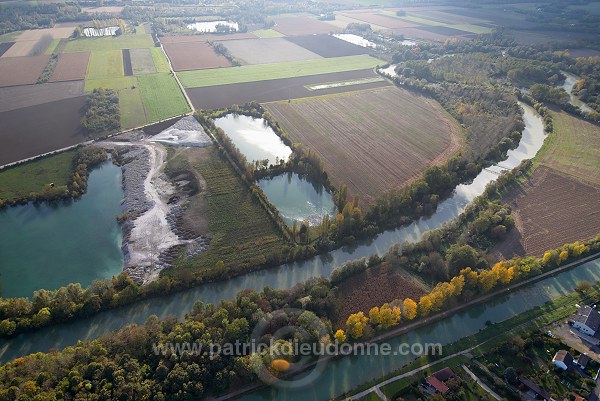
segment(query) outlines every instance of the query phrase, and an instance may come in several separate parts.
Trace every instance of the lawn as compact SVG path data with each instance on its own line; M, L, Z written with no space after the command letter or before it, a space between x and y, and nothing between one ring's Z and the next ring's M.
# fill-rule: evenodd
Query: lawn
M136 127L146 124L146 119L145 112L139 88L132 89L128 88L119 90L119 103L121 119L121 129L127 129Z
M138 77L138 83L148 122L153 122L177 115L186 113L190 111L184 96L174 78L169 74L149 74Z
M211 240L208 250L191 260L179 260L174 268L166 270L162 274L176 274L182 267L200 271L213 268L218 261L222 260L227 267L238 268L260 264L264 257L273 252L285 250L287 244L282 238L278 230L265 211L255 199L228 162L223 160L215 147L191 150L187 152L177 152L170 149L167 170L196 170L206 181L205 195L208 201L208 229Z
M210 70L188 71L177 73L184 86L189 88L202 87L277 79L341 72L373 68L378 65L383 65L384 61L365 55L352 56L287 62L274 64L252 65L237 67L223 68Z
M168 62L164 53L161 48L154 47L150 49L156 70L157 73L170 73L170 68Z
M80 38L69 41L64 52L96 51L109 50L116 50L136 48L151 48L155 46L151 36L146 34L138 34L136 35L124 35L112 37L88 38Z
M67 184L73 169L73 159L76 153L75 149L64 152L0 171L0 199L14 199L29 195L29 194L42 191L48 184L53 183L57 186L62 186Z
M597 186L600 185L600 127L573 116L563 111L552 111L554 132L548 136L536 159L539 163L575 177L581 180Z
M271 38L284 37L285 35L272 29L260 29L262 30L258 30L251 32L255 35L260 38Z
M110 50L106 51L94 51L91 53L86 76L86 79L100 79L116 77L123 77L124 74L123 69L123 59L121 50Z

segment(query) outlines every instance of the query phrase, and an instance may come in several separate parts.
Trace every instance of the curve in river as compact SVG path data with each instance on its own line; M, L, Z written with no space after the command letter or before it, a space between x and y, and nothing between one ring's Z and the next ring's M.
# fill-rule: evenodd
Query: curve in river
M364 242L352 248L343 248L300 262L285 264L278 267L251 273L222 282L206 284L183 292L173 294L163 297L144 300L128 306L100 313L90 317L61 325L53 326L30 333L24 333L0 345L0 362L4 363L17 357L36 352L46 352L53 348L60 349L73 344L80 340L91 339L133 323L141 324L152 314L163 318L170 315L181 318L192 309L195 302L215 303L232 298L240 291L247 288L260 290L267 285L275 289L287 288L313 277L329 276L334 268L347 261L377 253L384 254L392 244L418 241L426 231L439 227L444 223L457 217L469 202L482 193L486 185L492 181L506 168L512 168L520 164L523 160L532 158L542 146L545 137L541 118L531 107L521 104L525 112L523 117L526 126L520 144L516 149L509 151L507 159L499 164L484 170L469 184L459 185L452 196L439 204L437 211L431 217L423 218L407 226L384 232L372 240Z

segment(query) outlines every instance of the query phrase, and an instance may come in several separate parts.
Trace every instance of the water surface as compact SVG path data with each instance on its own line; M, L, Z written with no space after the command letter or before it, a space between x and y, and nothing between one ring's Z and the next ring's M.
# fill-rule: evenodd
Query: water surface
M587 104L583 102L576 96L572 93L573 89L577 83L581 78L565 71L561 71L566 77L565 82L561 86L569 95L570 99L570 103L575 106L579 106L582 111L589 113L593 111Z

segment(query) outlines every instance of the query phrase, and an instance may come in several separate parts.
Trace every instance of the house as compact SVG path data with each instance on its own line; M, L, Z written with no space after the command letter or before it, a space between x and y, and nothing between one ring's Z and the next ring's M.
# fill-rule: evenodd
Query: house
M449 380L458 377L453 371L452 369L447 367L439 371L434 373L426 379L427 383L437 392L444 394L449 391L449 387L444 383Z
M563 370L568 370L573 364L573 358L570 354L570 353L564 350L559 350L555 355L552 361L555 366L562 369Z
M580 307L578 311L573 317L573 327L581 332L590 336L594 336L600 329L600 313L588 306Z
M584 353L585 354L581 354L575 362L580 368L585 369L590 359L588 355Z
M551 401L551 397L549 393L541 388L531 381L523 377L520 377L519 380L522 384L522 385L526 390L525 392L529 393L536 399L547 401Z

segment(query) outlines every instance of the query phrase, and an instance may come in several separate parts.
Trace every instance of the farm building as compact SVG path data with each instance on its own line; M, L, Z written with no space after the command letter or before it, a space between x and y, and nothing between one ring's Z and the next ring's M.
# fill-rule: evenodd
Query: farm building
M578 311L572 318L573 323L572 327L588 335L593 336L599 331L600 327L600 313L588 306L580 307Z
M573 364L573 358L568 351L563 350L559 350L555 355L552 361L554 365L562 369L563 370L568 370Z

